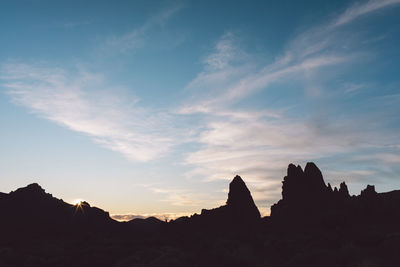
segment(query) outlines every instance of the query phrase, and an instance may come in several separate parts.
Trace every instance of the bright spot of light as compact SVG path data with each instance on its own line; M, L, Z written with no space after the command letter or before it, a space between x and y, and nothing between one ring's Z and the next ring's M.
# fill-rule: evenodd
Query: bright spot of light
M75 206L80 206L81 204L84 200L80 199L76 199L71 203Z

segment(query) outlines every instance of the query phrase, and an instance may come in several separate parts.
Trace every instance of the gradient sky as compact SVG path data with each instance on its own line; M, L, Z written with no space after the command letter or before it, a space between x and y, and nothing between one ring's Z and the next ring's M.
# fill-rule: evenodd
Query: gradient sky
M270 205L280 199L281 181L290 162L304 166L307 161L314 161L322 170L325 180L335 186L345 179L352 194L358 194L366 184L375 184L378 191L400 189L400 0L364 1L190 1L2 1L0 5L0 190L5 193L35 181L55 196L68 202L83 199L114 214L164 214L172 217L196 212L221 205L226 201L229 181L237 174L243 177L263 214L268 214Z

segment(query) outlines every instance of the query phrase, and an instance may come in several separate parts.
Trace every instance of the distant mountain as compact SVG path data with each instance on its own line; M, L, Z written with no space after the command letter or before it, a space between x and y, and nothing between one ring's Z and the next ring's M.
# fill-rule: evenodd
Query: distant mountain
M165 228L165 227L167 223L164 221L159 220L158 218L153 217L150 217L146 218L136 218L131 220L127 222L123 222L122 224L125 224L127 232L128 231L133 231L137 234L152 234L157 233Z

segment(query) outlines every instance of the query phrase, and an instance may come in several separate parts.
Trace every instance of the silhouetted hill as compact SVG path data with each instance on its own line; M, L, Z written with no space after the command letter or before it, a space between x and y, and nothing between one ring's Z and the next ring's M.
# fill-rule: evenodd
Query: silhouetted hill
M138 232L141 234L145 234L156 233L164 228L167 223L158 219L154 217L149 217L147 218L136 218L124 223L128 226L128 230Z
M160 224L164 223L164 222L155 217L149 217L147 218L136 218L129 221L127 222L130 224L138 224L147 223L156 225L160 225Z
M36 233L55 234L65 232L73 232L79 229L96 229L103 228L114 222L109 216L109 213L95 207L91 207L87 202L83 202L79 205L72 205L54 197L50 194L45 192L36 182L25 187L18 189L7 194L2 194L0 200L0 208L2 215L2 219L0 223L0 231L7 229L7 233L14 232L26 234Z

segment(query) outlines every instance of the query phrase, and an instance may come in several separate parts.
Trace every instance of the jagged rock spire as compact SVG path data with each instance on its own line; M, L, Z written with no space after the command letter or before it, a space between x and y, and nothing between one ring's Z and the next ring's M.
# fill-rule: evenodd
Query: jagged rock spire
M249 202L250 198L252 202L252 199L250 193L250 192L244 182L240 176L236 175L229 185L229 190L227 202L227 205L234 206L243 204L243 202Z
M308 162L304 170L304 175L307 179L306 183L308 184L309 190L313 193L317 193L323 191L326 187L322 174L318 167L312 162Z
M237 215L242 216L248 216L256 218L260 218L260 214L255 204L250 192L241 177L237 175L232 181L229 186L229 190L227 203L227 207L232 210L234 210Z
M342 182L340 185L339 191L338 191L341 196L344 197L350 197L349 191L347 185L346 186L345 182Z
M317 166L314 163L308 162L303 172L302 167L291 164L288 167L287 174L284 178L282 189L282 199L276 204L271 207L271 216L292 217L292 218L308 216L309 217L318 214L321 210L325 209L330 197L333 195L349 196L347 187L343 182L340 186L340 194L336 186L333 191L330 184L326 185L321 172Z
M299 164L297 167L293 164L289 164L287 174L284 179L282 189L282 198L287 201L294 202L303 201L307 199L312 199L321 197L321 194L324 194L329 191L329 187L326 186L321 172L315 164L311 162L308 162L304 170L304 172Z

